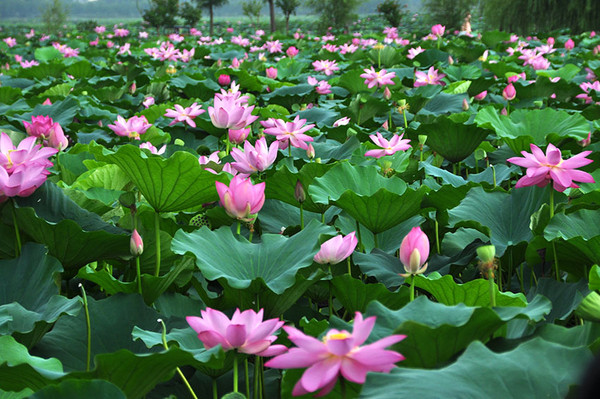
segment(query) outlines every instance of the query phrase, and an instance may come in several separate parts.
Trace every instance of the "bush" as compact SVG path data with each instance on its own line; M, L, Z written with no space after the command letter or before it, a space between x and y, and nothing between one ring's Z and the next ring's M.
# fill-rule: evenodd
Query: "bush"
M356 20L359 17L354 13L361 0L308 0L307 5L311 7L316 13L320 14L320 22L321 28L333 27L336 28L343 28L347 31L351 22Z
M93 20L88 20L86 21L82 21L77 23L76 25L76 29L80 31L90 32L94 31L95 27L99 25L98 24L97 21Z
M158 30L162 28L168 28L176 26L176 18L178 14L179 4L179 0L150 0L150 8L146 9L143 14L143 19Z
M67 8L63 4L61 0L52 0L52 2L47 4L46 8L42 10L42 20L45 26L46 32L56 34L60 31L67 21L68 16L68 12Z
M194 5L188 2L184 2L180 7L179 16L184 20L186 25L191 27L195 27L202 16L202 8L198 5Z
M377 6L377 11L387 22L390 26L397 27L400 25L402 18L406 14L402 12L401 7L397 0L386 0Z

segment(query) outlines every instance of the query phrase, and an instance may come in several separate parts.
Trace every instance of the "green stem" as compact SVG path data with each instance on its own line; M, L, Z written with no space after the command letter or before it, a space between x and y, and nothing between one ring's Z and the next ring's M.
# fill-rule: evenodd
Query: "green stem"
M80 282L79 286L82 292L83 303L86 320L87 342L86 366L86 372L90 370L91 352L91 325L89 311L87 298L85 290L82 284Z
M342 399L346 399L347 397L346 386L344 378L341 375L340 377L340 384Z
M381 69L381 49L379 49L378 52L378 69Z
M378 241L377 234L373 234L374 240L374 247L377 248L378 248Z
M356 229L358 240L358 246L360 250L364 252L364 248L361 235L360 226L359 222L357 220L356 223Z
M303 206L304 205L300 204L300 226L301 230L304 229L304 223L303 210Z
M218 399L218 395L217 382L216 378L213 378L212 381L212 387L213 395L213 399Z
M253 378L253 398L258 398L259 394L259 380L260 378L258 374L258 368L260 360L260 358L257 354L255 357L254 367Z
M238 221L237 225L237 229L236 232L239 237L241 234L241 221Z
M325 215L324 211L321 215L321 221L324 225L325 223Z
M291 143L288 143L288 156L291 157Z
M177 372L181 378L184 384L187 388L194 399L198 399L197 395L195 393L192 388L187 379L179 367L175 367ZM164 347L168 352L169 348L166 338L166 326L162 319L158 319L157 321L162 325L162 342ZM213 389L214 391L216 381L214 380L213 379L214 384L213 385Z
M13 196L12 201L12 213L13 225L15 230L16 244L16 257L20 257L22 247L20 235L16 214L16 201Z
M414 283L415 285L415 280L416 276L415 275L411 275L410 292L410 300L411 302L414 301L415 297L415 288Z
M406 111L406 110L407 109L403 110L403 116L405 129L407 129L408 125L407 122Z
M233 392L237 393L238 391L238 364L237 353L234 353L234 357L233 374Z
M245 377L246 393L246 397L249 398L250 398L250 385L248 363L248 358L246 357L244 361Z
M554 199L554 189L551 189L549 202L550 212L550 218L553 218L554 214L554 206L555 208Z
M142 289L141 274L140 261L139 256L136 256L135 261L136 259L136 268L137 280L138 292L141 296L142 294Z
M551 242L554 260L554 264L556 279L558 281L560 281L560 275L559 264L557 256L555 241L553 241Z
M161 260L161 253L160 230L160 219L159 214L157 211L155 214L155 230L156 252L156 259L155 274L154 272L155 277L158 277L160 272Z
M495 167L493 165L489 166L491 167L493 175L493 186L495 187L497 186L496 173Z
M392 113L390 109L389 114L389 121L388 125L389 131L392 131L393 127L392 122Z
M437 219L435 219L434 222L435 230L436 248L438 254L441 254L439 236L439 225Z
M231 147L231 143L228 136L227 135L226 142L226 155L229 155Z
M502 264L503 263L499 262L498 263L497 283L499 291L501 292L503 291L502 276Z
M488 273L489 288L490 302L491 307L496 307L496 298L494 286L494 281L493 272L490 270Z
M348 257L347 260L347 269L349 276L352 276L351 270L351 266L350 257Z

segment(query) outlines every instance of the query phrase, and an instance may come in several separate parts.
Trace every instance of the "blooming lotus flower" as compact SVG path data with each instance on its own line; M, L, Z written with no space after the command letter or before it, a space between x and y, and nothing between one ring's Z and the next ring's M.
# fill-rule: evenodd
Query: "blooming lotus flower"
M344 126L349 124L351 120L349 117L343 117L337 120L333 123L333 127L335 127Z
M295 57L299 52L297 48L295 46L291 46L286 50L286 54L291 58Z
M443 26L440 24L436 24L431 27L431 33L434 35L439 37L444 35L445 31L445 26Z
M369 69L364 69L364 73L359 76L365 79L365 83L369 89L375 87L381 87L385 85L392 85L396 84L391 80L396 76L394 72L388 72L384 68L376 72L373 66Z
M336 236L323 243L318 253L314 257L314 261L320 264L336 264L341 262L350 256L356 247L358 242L354 232L352 232L344 237L341 235Z
M406 277L410 275L421 274L427 269L426 261L429 255L430 246L427 235L422 232L421 228L419 226L412 228L408 235L406 235L402 241L399 252L401 263L402 263L407 274L401 274L401 276Z
M323 71L327 76L332 75L335 71L339 70L339 68L336 61L324 60L317 60L312 63L314 70L318 72Z
M276 318L263 321L263 308L258 313L251 309L241 312L237 308L230 320L223 312L209 308L201 311L202 317L190 316L185 317L188 323L197 334L207 350L220 344L225 352L236 348L238 352L266 357L278 355L288 350L284 345L271 345L277 338L274 334L285 323Z
M51 117L47 116L31 116L31 123L23 120L23 124L28 135L33 136L37 138L46 138L49 136L49 132L54 122Z
M412 59L413 59L419 54L425 51L425 49L422 49L421 46L416 47L418 48L412 48L408 50L408 53L407 58Z
M165 152L166 148L166 145L164 145L159 149L161 150L158 149L149 142L144 142L139 145L139 149L140 148L148 149L152 154L161 155Z
M238 100L228 97L224 97L221 99L215 96L214 102L214 106L209 106L208 111L212 122L215 127L225 129L232 129L237 130L242 129L254 122L258 117L251 114L255 106L249 106L241 104Z
M21 168L10 173L3 167L0 166L0 203L6 201L8 197L13 197L17 196L22 197L26 197L30 195L45 182L49 173L44 165L38 164L34 164L27 167Z
M10 175L20 169L26 168L37 163L45 168L53 166L53 164L48 158L58 152L56 148L42 147L36 143L36 138L31 136L24 139L15 147L10 138L6 133L2 132L0 135L0 167L3 167Z
M315 88L315 91L319 94L323 95L330 94L331 92L331 86L327 81L323 80L318 82Z
M209 163L209 162L213 162L217 164L221 163L219 156L219 151L215 151L208 156L208 157L203 155L199 157L199 164L201 165L205 165Z
M201 109L202 105L198 105L195 101L190 107L184 108L178 104L173 105L175 109L167 109L164 116L169 117L175 119L168 125L172 125L178 122L185 122L192 127L196 127L196 123L192 120L206 111Z
M446 85L440 80L446 76L445 74L439 74L437 70L431 65L427 73L420 71L415 71L415 75L416 79L414 83L414 87L418 87L427 85L431 84L432 85Z
M515 187L517 188L535 185L542 187L546 186L552 180L555 191L564 192L568 187L576 188L580 187L574 181L586 183L595 183L594 179L589 173L575 169L589 164L594 161L585 157L591 153L591 151L584 151L566 160L562 160L561 151L552 144L549 144L545 155L540 148L533 144L530 145L532 153L522 152L523 157L513 157L506 160L509 162L527 168L526 175L519 179Z
M119 115L114 123L107 126L114 131L114 133L118 135L132 138L136 140L140 140L140 135L144 134L152 125L148 123L148 122L145 116L137 117L139 116L134 116L126 120L121 116Z
M286 353L277 356L265 363L267 367L284 369L301 368L308 367L294 387L292 394L296 396L307 394L320 390L318 396L324 396L333 390L340 375L349 381L361 384L365 382L367 373L371 371L378 372L389 372L397 363L405 358L399 353L384 349L404 339L406 335L393 335L363 346L374 326L376 317L374 316L364 319L360 313L356 312L352 333L345 330L340 331L335 329L329 330L322 341L307 335L293 327L286 326L282 327L287 333L289 338L297 347L292 348Z
M264 132L266 134L274 135L280 143L280 149L282 144L287 148L287 145L290 144L294 147L301 148L306 150L308 147L306 143L313 141L313 138L303 133L313 128L316 125L312 124L306 125L306 119L302 119L298 116L291 122L286 122L280 119L274 119L266 121L260 123L265 127Z
M266 138L262 137L257 140L254 147L250 142L245 141L244 146L244 151L237 148L231 148L231 156L236 160L231 166L241 173L250 174L257 172L261 172L267 169L276 159L279 147L277 142L273 142L268 148L267 145Z
M221 204L229 215L233 218L247 222L253 222L257 214L263 206L265 199L264 188L265 190L265 182L253 185L251 181L240 176L234 176L229 185L219 182L215 182L217 191L219 195Z
M278 70L277 69L273 67L268 67L270 68L266 68L266 77L267 77L271 79L276 79L278 74Z
M370 150L365 153L365 156L368 156L378 158L382 157L386 155L392 155L398 151L404 151L409 149L412 147L408 144L410 141L410 139L402 139L403 135L393 135L392 139L388 141L378 132L376 132L376 135L369 135L370 139L377 145L383 149L378 149Z
M14 47L17 43L16 39L11 37L6 37L8 38L4 38L3 40L8 46L9 47Z
M251 128L245 128L243 129L229 129L228 132L228 136L229 140L231 143L240 144L244 142L248 136L251 130Z
M516 91L512 83L510 83L503 89L502 96L508 101L510 101L516 98Z
M147 97L143 100L143 104L145 108L149 108L151 106L155 104L155 100L154 97L150 96L148 97Z

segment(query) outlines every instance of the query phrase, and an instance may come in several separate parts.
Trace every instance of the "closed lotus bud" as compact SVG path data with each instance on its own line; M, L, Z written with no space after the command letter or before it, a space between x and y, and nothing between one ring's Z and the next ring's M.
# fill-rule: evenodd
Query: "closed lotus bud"
M306 200L306 194L302 184L298 179L295 188L294 195L297 201L301 204Z
M391 98L391 92L387 86L386 86L383 92L383 98L387 100L390 100Z
M469 110L469 103L467 99L465 97L462 102L462 107L463 111L465 111Z
M579 141L578 143L583 147L585 147L591 144L591 130L588 134L587 138Z
M273 67L270 67L266 69L266 76L271 79L276 79L278 74L278 70L277 69Z
M221 74L218 78L218 83L223 86L229 86L231 82L231 78L229 75L225 74Z
M313 144L308 144L307 153L308 158L311 159L315 158L315 151L313 146L311 145Z
M487 95L487 90L486 90L474 96L474 100L475 99L479 101L483 100Z
M130 251L132 255L137 257L138 256L142 255L143 251L143 242L142 238L139 234L136 229L134 229L130 240Z
M453 60L452 56L448 56L448 61L449 65L453 65L454 64L454 60Z
M430 246L428 238L426 234L422 232L421 228L417 226L411 229L411 231L403 239L399 251L401 263L403 264L404 268L407 273L401 275L406 276L424 273L427 268L426 262L429 255Z
M565 47L566 50L572 50L574 47L574 41L572 39L568 39L565 43L564 47Z
M511 82L503 89L502 96L508 101L509 101L513 100L516 96L516 90Z
M130 87L129 90L130 93L133 94L136 92L137 87L135 82L133 82Z

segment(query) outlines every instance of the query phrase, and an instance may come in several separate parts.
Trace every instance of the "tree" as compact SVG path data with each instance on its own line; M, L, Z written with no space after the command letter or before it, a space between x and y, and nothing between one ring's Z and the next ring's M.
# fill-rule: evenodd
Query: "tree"
M402 12L401 7L397 0L387 0L377 5L377 12L387 21L390 26L394 27L398 27L405 13Z
M179 0L150 0L150 8L145 10L142 17L146 21L158 31L162 28L174 27L176 24L176 18L178 14L179 4Z
M275 7L274 0L267 0L269 4L270 22L270 27L271 33L274 33L276 30L275 11Z
M254 17L256 20L256 26L258 27L260 20L260 15L263 5L262 0L246 0L242 5L242 10L244 15L248 17L251 21Z
M276 0L276 4L281 10L284 15L286 23L285 31L287 36L289 29L289 21L291 14L296 14L296 10L300 5L300 0Z
M445 26L447 31L460 30L466 16L474 6L476 2L475 0L426 0L425 5L426 8L430 17L429 22L432 24L441 24Z
M179 16L184 19L187 26L194 27L196 26L202 15L202 9L198 4L194 5L188 2L181 3L180 9Z
M67 8L63 4L61 0L52 0L52 2L47 4L45 8L42 12L42 19L45 26L46 32L55 34L59 32L68 19L68 12Z
M307 5L314 9L316 13L321 15L320 20L321 27L329 27L344 28L348 32L350 22L358 18L355 11L361 1L359 0L308 0Z
M209 30L211 37L214 33L214 7L219 7L225 4L229 0L198 0L202 7L209 9L209 26L210 26Z

